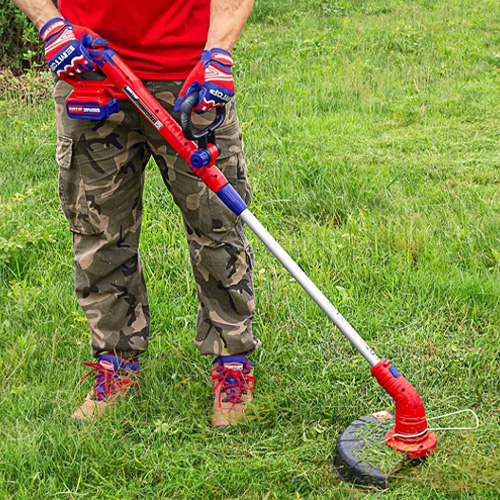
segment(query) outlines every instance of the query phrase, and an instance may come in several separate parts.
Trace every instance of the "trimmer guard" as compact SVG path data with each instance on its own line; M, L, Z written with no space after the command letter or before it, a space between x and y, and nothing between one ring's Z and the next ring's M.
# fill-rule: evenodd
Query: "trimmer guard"
M360 486L370 486L384 489L388 487L389 476L398 468L398 464L382 470L369 457L374 455L374 450L386 447L385 436L390 429L394 427L394 418L389 412L383 411L359 419L351 423L338 438L336 451L333 461L333 468L341 480ZM406 458L401 454L401 460Z

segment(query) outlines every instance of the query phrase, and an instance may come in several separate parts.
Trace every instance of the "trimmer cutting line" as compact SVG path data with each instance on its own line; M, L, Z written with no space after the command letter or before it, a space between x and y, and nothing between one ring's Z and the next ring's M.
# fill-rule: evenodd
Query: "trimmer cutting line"
M193 133L190 114L198 99L197 93L189 94L181 106L181 126L174 120L144 86L116 53L95 61L105 76L105 80L82 80L75 77L69 82L75 87L66 100L67 114L73 118L100 120L119 110L119 100L130 100L170 145L187 163L195 174L207 185L232 212L240 217L283 265L366 360L371 368L371 374L395 402L395 417L387 412L379 412L351 423L338 440L334 467L341 479L355 483L386 487L389 473L376 468L363 459L363 451L368 451L373 444L382 443L411 459L420 459L429 455L437 448L436 434L430 430L423 402L418 392L389 360L379 358L375 353L312 281L249 210L244 201L215 164L220 151L215 139L215 130L224 122L225 108L217 108L215 121L199 133Z

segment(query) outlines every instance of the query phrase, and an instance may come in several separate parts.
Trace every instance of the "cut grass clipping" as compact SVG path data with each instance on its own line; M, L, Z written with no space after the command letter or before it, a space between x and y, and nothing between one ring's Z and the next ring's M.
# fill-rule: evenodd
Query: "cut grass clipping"
M356 457L361 463L366 464L380 471L388 477L398 469L405 462L405 455L398 452L387 446L385 436L388 431L394 427L394 418L387 420L367 421L366 419L363 426L359 426L353 436L360 441L360 445L355 454Z

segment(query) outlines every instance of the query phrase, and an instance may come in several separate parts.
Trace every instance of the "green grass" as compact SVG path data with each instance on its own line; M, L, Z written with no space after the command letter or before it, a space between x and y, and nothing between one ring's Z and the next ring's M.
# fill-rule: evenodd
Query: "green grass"
M477 410L482 424L477 432L439 433L439 449L421 467L397 478L388 493L364 492L339 482L329 466L337 437L350 421L390 405L390 400L370 377L366 364L255 238L257 307L255 329L264 346L254 357L258 382L252 419L247 426L222 432L209 428L209 360L198 356L192 344L195 323L196 299L179 215L152 164L148 171L142 254L151 300L152 334L150 351L143 357L145 385L128 403L99 424L77 429L66 418L88 389L78 385L88 353L88 328L72 292L71 236L58 206L52 102L25 105L10 97L0 103L0 498L33 499L61 498L290 499L498 499L500 495L499 391L500 387L500 163L498 119L500 112L500 5L499 1L307 0L259 1L236 49L237 96L254 196L252 209L380 355L389 356L419 390L432 416L467 407Z

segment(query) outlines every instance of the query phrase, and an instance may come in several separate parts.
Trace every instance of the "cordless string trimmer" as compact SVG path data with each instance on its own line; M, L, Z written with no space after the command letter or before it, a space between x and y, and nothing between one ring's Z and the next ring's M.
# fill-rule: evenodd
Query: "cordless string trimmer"
M225 115L224 108L217 108L215 121L200 132L194 134L191 123L191 113L198 100L197 93L188 94L181 107L181 126L174 120L151 94L117 54L109 55L97 62L105 80L85 80L75 77L66 79L75 88L66 99L67 112L70 117L100 120L119 110L119 100L130 100L178 154L185 160L192 170L220 199L231 211L242 219L318 305L371 366L371 374L395 402L395 418L386 412L380 412L356 421L346 430L339 440L335 462L336 470L343 479L365 484L385 486L387 476L360 461L357 454L363 443L357 430L372 421L391 422L390 428L381 438L390 448L406 455L410 459L426 457L436 449L437 441L436 435L429 430L425 409L419 393L397 369L387 359L380 359L355 330L249 210L244 201L215 164L220 151L215 139L215 131L223 122Z

